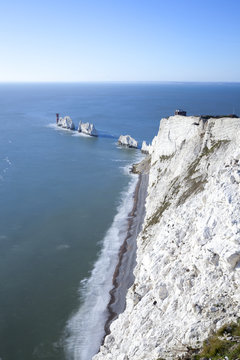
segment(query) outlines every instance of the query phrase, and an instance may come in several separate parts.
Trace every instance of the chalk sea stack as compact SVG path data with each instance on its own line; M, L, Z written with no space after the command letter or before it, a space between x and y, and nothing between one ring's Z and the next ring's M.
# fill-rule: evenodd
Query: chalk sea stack
M152 147L150 143L149 145L145 142L147 141L143 141L142 143L141 152L145 154L150 154L152 150Z
M71 130L75 130L75 126L70 116L66 116L64 117L60 117L57 122L57 125L60 127Z
M78 128L78 132L80 132L88 135L97 137L98 135L98 133L93 124L89 123L90 122L84 123L81 121L80 120Z
M129 135L121 135L118 140L118 144L124 146L125 146L129 148L137 148L138 146L138 142L133 138Z

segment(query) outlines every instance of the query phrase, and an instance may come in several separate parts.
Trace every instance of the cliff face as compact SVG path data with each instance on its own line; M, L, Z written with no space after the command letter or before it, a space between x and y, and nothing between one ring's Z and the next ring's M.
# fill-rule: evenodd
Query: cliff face
M148 191L146 202L146 215L142 230L137 240L137 265L134 272L135 282L128 292L126 309L111 326L111 334L105 338L105 342L95 360L135 360L145 359L154 360L160 358L175 359L186 351L188 346L198 347L210 332L240 316L240 119L225 118L202 120L196 117L175 116L161 121L158 135L153 139Z

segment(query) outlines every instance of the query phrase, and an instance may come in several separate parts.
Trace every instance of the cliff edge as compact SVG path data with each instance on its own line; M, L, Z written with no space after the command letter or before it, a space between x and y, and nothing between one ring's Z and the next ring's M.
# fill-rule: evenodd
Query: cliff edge
M231 118L205 119L197 117L174 116L167 119L161 119L158 135L153 139L147 201L146 202L146 214L142 230L137 239L137 264L134 271L135 279L133 286L128 290L126 310L110 326L111 333L106 338L94 360L140 360L175 359L187 352L189 347L198 348L211 332L240 317L240 140L240 119Z

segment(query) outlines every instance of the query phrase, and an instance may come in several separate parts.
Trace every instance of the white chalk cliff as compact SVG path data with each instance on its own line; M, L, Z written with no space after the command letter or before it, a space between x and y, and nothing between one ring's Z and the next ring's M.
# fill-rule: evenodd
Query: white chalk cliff
M149 145L145 142L147 141L143 141L142 143L141 152L147 154L151 154L152 150L152 147L150 143Z
M210 332L240 316L240 119L227 118L203 120L196 117L173 116L167 119L162 119L158 135L153 139L148 192L146 203L146 215L142 231L137 238L137 264L134 271L135 282L128 292L126 309L111 325L111 333L106 338L94 360L138 360L175 359L186 351L188 346L198 347Z
M81 120L79 123L78 132L82 132L82 133L92 136L96 136L97 138L98 134L97 131L94 126L94 125L88 122L87 123L83 123Z
M138 142L133 138L129 135L121 135L118 140L118 143L121 145L131 148L137 148L138 146Z
M69 117L71 116L65 116L64 118L60 117L58 121L57 125L63 128L65 128L71 130L75 130L75 126L71 118Z

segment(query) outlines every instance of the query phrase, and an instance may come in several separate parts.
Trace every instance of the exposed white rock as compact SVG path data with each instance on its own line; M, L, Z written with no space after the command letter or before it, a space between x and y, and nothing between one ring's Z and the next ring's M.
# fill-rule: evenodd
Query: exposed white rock
M118 143L121 145L126 146L130 148L137 148L138 146L138 142L133 138L129 135L121 135L118 140Z
M63 128L69 129L71 130L75 130L75 126L71 118L69 117L71 116L65 116L64 118L60 117L58 121L57 125Z
M94 360L155 360L159 358L175 359L186 351L188 346L196 347L207 337L211 330L217 329L224 324L233 321L240 316L240 144L240 119L224 118L204 121L196 117L174 116L167 119L161 119L159 134L153 140L148 192L146 203L146 215L142 231L138 237L137 264L134 272L135 282L128 292L126 309L111 325L111 334L107 336Z
M81 132L88 135L93 136L98 136L97 130L95 129L94 125L88 122L87 123L83 123L81 120L79 123L78 132Z
M150 143L149 145L145 142L147 141L143 141L142 143L141 152L145 153L146 154L151 154L152 150L152 147Z
M62 127L64 119L65 118L61 117L58 119L57 125L61 127Z

